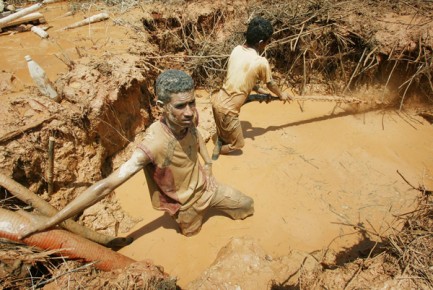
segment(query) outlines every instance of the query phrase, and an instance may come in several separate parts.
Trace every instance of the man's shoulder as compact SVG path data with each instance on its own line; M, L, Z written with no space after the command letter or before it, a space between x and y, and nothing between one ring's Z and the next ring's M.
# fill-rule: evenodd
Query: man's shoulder
M236 51L243 50L244 50L244 47L242 45L238 45L236 46L232 49L232 53Z
M246 47L242 45L238 45L232 50L231 55L232 58L240 59L244 59L242 60L258 64L262 64L266 65L269 63L266 57L259 55L256 50Z
M151 123L147 129L148 130L152 130L160 128L161 122L160 120L156 120L152 123Z
M146 143L147 142L156 142L156 141L164 139L165 134L164 129L162 125L161 121L158 120L154 122L146 129L142 142Z
M233 57L246 56L251 57L251 56L254 51L242 45L238 45L232 49L231 53L231 57Z
M146 153L151 159L154 163L165 151L167 146L170 140L164 129L163 124L158 120L153 123L146 129L145 133L137 147Z

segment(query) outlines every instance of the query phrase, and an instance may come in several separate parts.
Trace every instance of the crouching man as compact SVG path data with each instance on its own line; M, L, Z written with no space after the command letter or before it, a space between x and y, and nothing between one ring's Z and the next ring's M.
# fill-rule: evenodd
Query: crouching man
M284 102L289 101L293 98L281 90L273 79L270 65L267 59L262 55L267 45L270 43L273 32L273 27L269 20L257 16L250 21L245 35L246 40L245 44L236 46L232 51L229 58L227 72L222 88L212 99L212 105L217 131L217 138L214 150L212 156L212 160L217 160L220 154L228 154L233 151L242 149L244 146L244 138L239 117L242 106L249 101L249 96L252 91L267 95L267 91L258 85L259 82L266 83L267 89Z
M140 170L144 169L152 204L155 209L165 211L172 216L179 226L182 234L189 236L196 234L200 231L205 211L212 207L216 208L224 212L234 219L243 219L253 214L253 199L233 188L216 182L212 174L212 163L203 140L196 127L197 111L195 106L194 83L191 77L183 71L175 70L168 70L159 75L156 81L155 88L158 104L163 108L163 115L161 119L155 122L148 128L142 141L132 154L131 158L107 177L95 183L55 215L42 222L37 222L32 230L23 234L22 238L31 234L51 227L81 212L88 207L96 203L130 178ZM204 165L200 162L199 154L204 161Z

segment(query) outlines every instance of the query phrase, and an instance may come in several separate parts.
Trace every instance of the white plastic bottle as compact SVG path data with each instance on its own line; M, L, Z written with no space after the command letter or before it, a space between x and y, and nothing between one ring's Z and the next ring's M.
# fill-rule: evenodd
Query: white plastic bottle
M38 35L39 37L44 38L48 38L48 36L49 36L47 32L41 28L37 26L33 26L31 29L31 31Z
M49 97L53 100L59 103L60 99L60 98L58 94L54 88L51 82L48 78L44 70L28 55L27 56L26 54L25 59L27 62L30 75L38 87L42 94Z

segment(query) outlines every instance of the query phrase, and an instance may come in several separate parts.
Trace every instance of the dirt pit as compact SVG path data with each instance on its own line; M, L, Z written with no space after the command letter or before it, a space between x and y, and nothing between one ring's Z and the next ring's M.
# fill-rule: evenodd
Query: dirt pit
M395 112L376 110L371 112L354 114L351 108L340 108L332 113L334 103L306 102L302 112L296 103L283 105L279 103L266 104L250 104L242 108L242 121L246 138L245 150L239 156L222 156L214 165L214 175L222 182L230 184L255 198L255 215L243 221L233 221L217 214L210 214L199 235L188 238L179 234L171 218L153 210L148 201L144 174L138 174L129 182L121 186L116 192L123 208L133 216L143 218L130 234L137 240L119 252L137 259L150 258L163 266L168 272L180 277L179 284L183 286L193 280L213 262L221 249L232 239L250 238L257 242L269 256L278 257L285 255L293 249L308 252L329 248L337 252L348 250L347 256L340 263L353 259L371 247L375 241L363 236L359 229L364 228L383 236L398 227L394 222L396 215L413 210L417 194L399 175L398 170L410 180L423 180L431 185L433 159L431 154L432 126L421 118L399 114ZM212 141L207 149L212 150Z
M339 52L327 38L323 47L310 45L320 43L318 29L324 33L330 24L318 16L307 28L299 24L289 37L277 34L267 53L279 82L300 99L289 104L274 102L269 104L251 103L242 107L241 120L246 141L243 153L219 157L212 169L218 181L234 186L254 198L256 214L242 221L234 221L216 212L210 212L200 234L188 238L181 235L170 217L152 209L144 177L141 172L116 190L114 194L84 212L77 220L89 227L106 234L133 237L135 242L117 251L137 261L151 260L176 279L177 286L186 289L262 289L299 286L301 272L341 267L360 258L370 257L373 249L384 242L384 237L401 230L404 222L395 217L415 210L420 192L416 187L433 188L433 127L425 116L430 116L432 95L425 81L432 69L425 70L422 62L431 52L430 39L426 34L418 48L413 42L426 27L409 21L419 6L374 7L360 3L361 11L348 14L332 33L341 37L340 48L346 48L346 59L341 56L324 63ZM196 79L201 131L206 138L209 151L213 148L214 127L209 98L223 76L224 61L233 46L239 43L242 27L253 13L275 18L276 26L289 16L274 13L294 9L292 1L250 4L239 1L220 3L172 1L163 6L156 1L129 7L75 2L59 2L47 5L42 9L50 37L44 40L29 32L18 32L12 28L2 32L0 48L2 56L0 77L1 103L1 172L12 177L58 208L62 207L94 182L106 176L128 158L146 127L159 116L153 105L152 82L161 70L172 67L186 69ZM63 98L61 104L54 103L39 95L28 74L24 57L28 53L44 68ZM341 275L331 288L353 288L368 284L380 289L401 273L396 269L365 279L353 283L350 276ZM48 196L46 176L46 146L49 135L56 137L56 151L54 193ZM58 29L101 11L110 11L109 20L66 31ZM314 7L299 6L300 14L311 20L308 11L328 12L336 20L341 4L324 2ZM362 100L360 104L305 100L301 97L331 95ZM80 276L67 275L70 283L86 283L85 275L99 275L89 271ZM376 33L375 46L362 42L369 33ZM55 288L65 286L66 281L59 278L50 284ZM395 51L415 61L402 64ZM374 17L385 11L388 18L383 22ZM368 27L361 25L365 19L377 19ZM387 33L391 28L395 32L392 39Z

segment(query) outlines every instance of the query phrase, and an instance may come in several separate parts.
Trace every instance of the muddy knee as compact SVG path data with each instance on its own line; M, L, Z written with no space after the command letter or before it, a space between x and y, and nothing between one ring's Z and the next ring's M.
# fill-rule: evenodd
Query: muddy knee
M253 215L254 211L254 201L251 197L245 196L240 201L240 206L236 212L231 216L235 219L244 219L248 217L249 216Z
M240 140L242 141L239 141L234 144L230 144L224 145L221 147L220 154L229 154L229 153L237 150L241 150L244 146L245 145L244 140Z
M245 203L243 207L245 208L245 216L242 218L245 218L253 214L254 212L254 200L250 197L246 196L246 198Z
M245 142L243 138L242 139L238 139L235 144L232 145L234 146L230 146L234 149L232 150L238 150L242 149L245 145Z
M203 217L201 213L196 212L193 208L188 209L190 210L182 211L178 212L177 216L174 218L180 229L180 232L184 235L189 237L197 234L201 231Z

